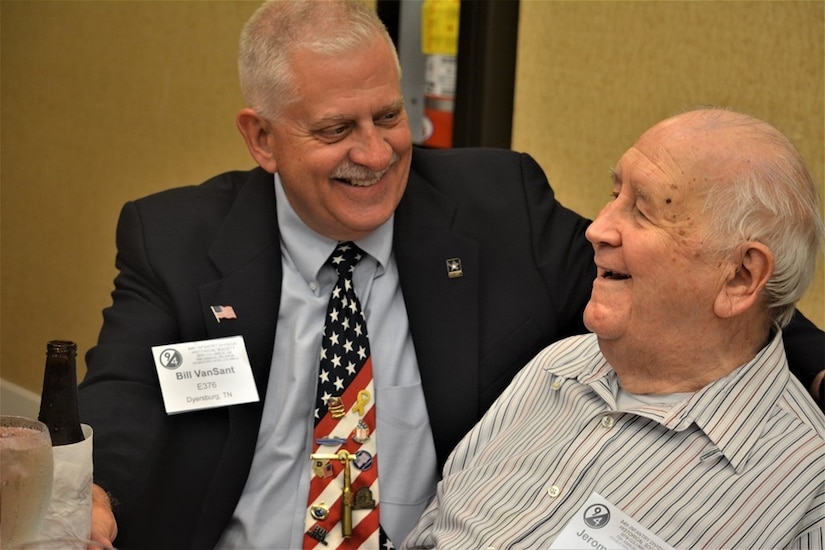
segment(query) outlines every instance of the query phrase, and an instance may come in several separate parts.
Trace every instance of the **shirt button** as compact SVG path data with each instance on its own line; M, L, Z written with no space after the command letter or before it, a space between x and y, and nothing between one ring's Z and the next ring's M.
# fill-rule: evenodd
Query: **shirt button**
M558 486L554 485L548 488L548 493L551 498L555 498L559 496L561 494L561 490Z
M615 423L615 421L613 417L609 415L606 415L602 417L601 422L602 427L606 429L609 429L613 427Z
M557 390L562 387L563 381L561 378L558 378L552 382L551 389L553 390Z
M313 292L317 291L318 287L318 286L317 282L313 281L309 283L309 287Z

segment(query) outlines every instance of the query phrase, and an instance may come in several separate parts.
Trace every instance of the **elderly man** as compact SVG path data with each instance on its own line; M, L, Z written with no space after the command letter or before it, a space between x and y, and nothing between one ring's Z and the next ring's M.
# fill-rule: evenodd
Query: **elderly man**
M822 548L825 525L825 420L810 397L788 370L780 331L813 276L816 251L823 245L823 223L813 182L799 154L782 134L762 121L726 110L704 109L675 116L651 128L622 156L614 172L612 200L586 233L594 248L597 273L584 321L593 334L571 337L540 351L450 456L435 498L404 547L470 548L627 547L628 536L667 548Z

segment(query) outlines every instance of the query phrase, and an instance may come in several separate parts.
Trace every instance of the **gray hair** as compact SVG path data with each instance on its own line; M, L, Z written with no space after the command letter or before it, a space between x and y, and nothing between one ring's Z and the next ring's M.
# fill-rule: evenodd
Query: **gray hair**
M264 3L246 23L241 33L238 64L241 89L247 104L264 118L272 119L277 118L283 107L299 99L298 92L294 86L294 69L291 65L292 56L300 49L307 49L324 55L345 54L365 45L377 36L383 37L391 47L400 74L400 66L395 48L385 27L375 12L362 2L351 0L275 0Z
M766 286L763 302L773 320L781 327L787 325L793 315L796 303L808 288L814 276L817 253L822 250L825 239L825 226L815 183L802 157L790 141L780 132L768 124L741 114L741 118L725 120L722 124L730 126L749 126L752 130L748 137L771 146L770 153L740 168L732 181L718 182L709 187L704 203L704 213L715 236L711 240L720 252L731 252L744 241L758 241L769 247L774 255L775 269Z

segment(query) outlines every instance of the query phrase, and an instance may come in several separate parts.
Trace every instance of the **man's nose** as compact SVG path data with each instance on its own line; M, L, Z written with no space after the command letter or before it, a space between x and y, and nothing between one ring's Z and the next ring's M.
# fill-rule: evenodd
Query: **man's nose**
M356 141L350 151L350 158L352 162L376 171L382 170L388 166L392 158L393 152L392 146L386 140L379 129L373 126L360 129L356 134Z
M586 231L586 237L589 242L595 246L602 244L613 246L619 246L621 243L621 234L619 230L617 221L616 202L612 201L603 208L595 219L589 226Z

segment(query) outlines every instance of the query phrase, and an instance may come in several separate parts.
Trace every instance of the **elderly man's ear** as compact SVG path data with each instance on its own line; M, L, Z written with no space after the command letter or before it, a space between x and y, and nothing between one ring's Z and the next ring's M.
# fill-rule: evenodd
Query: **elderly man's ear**
M765 245L758 242L747 242L742 245L734 252L733 263L733 268L729 274L714 303L714 311L717 316L723 318L735 317L746 312L758 304L763 290L773 273L775 260L772 251Z

